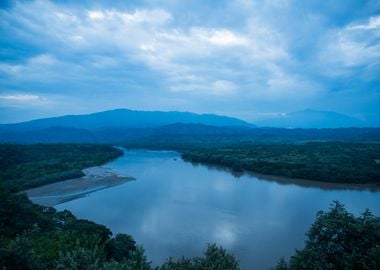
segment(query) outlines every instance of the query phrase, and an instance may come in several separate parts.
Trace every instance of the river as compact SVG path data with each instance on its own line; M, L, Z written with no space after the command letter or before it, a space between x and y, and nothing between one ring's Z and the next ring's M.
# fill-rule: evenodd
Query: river
M178 153L164 151L125 150L125 155L105 165L116 172L135 177L136 180L114 187L92 193L85 197L55 206L59 210L68 209L78 217L88 219L107 226L115 233L121 232L131 234L139 244L143 244L147 255L154 265L161 264L167 257L194 256L201 255L207 244L215 242L234 254L239 261L242 269L267 269L275 264L283 256L287 258L294 253L295 248L302 248L306 232L314 220L317 210L328 210L333 200L339 200L351 213L360 214L368 207L375 215L380 215L380 192L364 190L325 189L267 180L246 174L236 177L228 171L202 165L195 165L183 161Z

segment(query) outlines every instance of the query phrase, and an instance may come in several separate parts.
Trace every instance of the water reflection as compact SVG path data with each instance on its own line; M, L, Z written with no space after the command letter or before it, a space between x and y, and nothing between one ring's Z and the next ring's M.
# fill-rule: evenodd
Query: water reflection
M265 269L273 265L282 256L286 257L293 254L295 248L302 248L305 231L313 221L318 210L327 209L333 200L339 200L355 213L361 213L367 207L379 216L380 192L346 190L325 190L313 187L306 188L292 184L285 185L270 181L264 181L246 173L237 178L227 171L199 165L195 166L182 161L175 152L127 151L126 155L108 164L107 167L124 174L136 177L136 181L94 193L87 197L56 206L60 209L67 208L79 217L90 219L108 226L115 232L123 232L132 234L138 242L143 244L149 257L155 264L160 263L169 256L195 256L201 254L207 243L215 242L222 245L236 255L244 269Z
M266 175L258 173L251 172L245 171L235 171L228 168L222 166L214 165L207 164L207 165L196 162L190 162L194 167L201 166L205 166L210 169L215 170L231 173L237 179L243 176L250 176L255 178L258 180L275 182L282 185L295 185L307 188L317 188L325 190L356 190L363 191L380 192L380 185L370 184L354 184L334 183L315 181L312 180L298 179L272 175Z

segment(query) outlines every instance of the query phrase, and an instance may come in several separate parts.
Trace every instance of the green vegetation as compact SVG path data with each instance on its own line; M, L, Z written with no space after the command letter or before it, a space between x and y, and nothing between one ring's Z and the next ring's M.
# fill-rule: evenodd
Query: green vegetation
M8 144L0 144L0 184L12 191L18 191L51 183L64 180L83 176L82 169L88 167L101 165L117 157L122 155L122 151L113 147L105 145L73 144L36 144L30 145Z
M118 234L113 237L111 231L104 226L90 221L77 219L69 211L57 212L52 208L44 207L33 204L25 196L12 194L4 190L0 190L0 269L15 270L31 270L44 269L67 270L89 270L96 269L109 270L113 269L126 270L153 270L144 253L144 249L136 243L130 235ZM192 259L181 259L177 261L170 259L160 267L154 268L158 270L192 269L239 270L237 261L222 248L215 245L209 245L204 256Z
M158 269L161 270L223 270L227 269L232 270L236 270L240 269L239 265L237 261L233 255L229 254L222 248L214 244L208 245L208 247L204 254L204 257L187 258L183 257L177 260L170 258Z
M149 270L153 269L147 259L141 246L137 246L132 236L124 234L118 234L113 237L111 231L106 227L87 220L78 219L68 211L58 212L53 208L45 207L34 204L24 195L18 195L12 192L74 177L82 176L81 169L91 166L100 165L121 155L122 151L109 146L99 145L73 144L48 144L22 145L2 144L0 150L0 269L14 270L43 269L68 270L97 269L109 270L113 269L128 270ZM234 270L239 269L236 260L222 248L211 244L207 249L204 256L187 260L192 269L213 269L217 270L228 269ZM157 270L179 269L173 265L179 265L183 262L170 259Z
M169 259L160 266L153 268L144 253L144 249L137 245L131 236L124 234L118 234L113 237L111 231L103 225L99 225L90 221L77 219L69 211L57 212L52 208L44 207L33 204L23 195L12 194L4 190L0 190L0 269L15 270L44 269L67 270L72 269L133 270L137 269L148 270L240 270L237 260L222 248L215 245L209 245L202 257L190 258ZM374 216L367 210L361 216L356 217L346 211L342 204L336 202L328 212L319 212L315 221L308 232L304 248L297 251L287 262L282 258L274 269L380 269L380 218Z
M32 204L24 195L15 195L3 190L0 195L0 269L7 269L98 269L151 269L141 247L138 247L130 235L119 234L111 238L111 231L103 225L99 225L89 221L76 219L69 211L57 212L53 209Z
M305 247L301 250L296 251L296 254L291 257L288 263L283 259L280 260L274 270L291 270L295 269L299 270L336 269L380 269L380 218L373 216L367 209L361 216L357 217L346 211L344 207L339 202L335 202L328 213L320 211L317 215L316 220L307 233L307 239L305 242Z
M188 161L224 166L236 171L246 170L265 174L329 182L364 184L380 184L380 164L378 161L380 158L380 144L350 143L330 142L322 143L313 142L304 144L282 144L260 145L251 144L217 148L197 148L183 151L182 157Z
M44 175L38 171L57 173L102 163L121 154L113 148L108 146L80 145L1 145L2 187L0 187L0 269L13 270L36 270L42 269L67 270L96 270L137 270L236 270L240 269L237 260L224 249L213 244L208 246L203 256L194 258L169 259L160 266L153 268L144 253L144 249L136 244L131 235L119 234L112 236L112 232L106 227L87 220L78 219L68 211L58 212L53 208L45 207L34 204L24 195L18 195L9 191L21 189L29 179ZM358 218L349 213L337 201L328 212L319 212L315 221L308 232L304 248L297 251L287 262L282 258L274 269L380 269L380 218L374 216L367 210ZM219 150L232 156L233 151L253 155L263 153L268 158L275 154L286 161L299 160L301 155L306 160L312 152L316 157L327 155L334 162L334 157L339 160L352 156L356 153L357 162L363 166L366 155L368 160L372 159L378 164L378 146L365 144L310 144L294 146L279 145L253 146L244 152L242 148L224 148ZM19 168L29 168L25 173L20 175ZM33 170L33 162L42 166ZM193 150L187 153L206 153ZM54 170L48 166L55 162ZM211 155L217 150L209 149ZM4 187L11 184L13 189ZM353 162L348 165L354 166Z
M129 136L124 135L123 139L115 140L118 142L123 142L124 146L135 148L164 149L173 149L177 150L199 148L233 147L245 145L260 144L302 144L308 142L344 142L367 143L380 143L380 128L349 128L327 129L292 129L270 128L256 128L248 129L236 128L234 129L230 127L223 130L217 129L213 131L216 127L209 127L210 129L204 130L198 125L191 125L181 130L179 123L177 126L178 130L165 130L160 134L154 134L150 135L142 131L134 136ZM111 135L107 133L108 138Z

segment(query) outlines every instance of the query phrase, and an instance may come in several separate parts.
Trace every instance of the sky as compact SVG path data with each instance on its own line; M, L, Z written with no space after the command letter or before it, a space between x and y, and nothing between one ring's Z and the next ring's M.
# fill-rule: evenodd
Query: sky
M84 1L64 0L9 1L1 0L0 5L0 123L18 122L37 118L70 114L80 114L119 108L127 108L139 110L190 111L200 113L214 113L238 117L252 122L280 114L307 109L333 111L349 115L371 123L380 124L380 0L309 0L242 0L212 1L200 0Z

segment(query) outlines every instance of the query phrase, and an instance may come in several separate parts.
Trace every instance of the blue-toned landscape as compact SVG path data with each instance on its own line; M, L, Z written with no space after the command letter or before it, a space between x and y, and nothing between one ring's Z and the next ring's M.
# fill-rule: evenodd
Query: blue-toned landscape
M172 0L116 1L0 0L0 270L245 270L258 269L285 270L380 269L380 0L321 1L275 0L188 1Z
M316 212L322 209L327 210L333 200L340 200L351 213L360 214L364 208L373 209L375 215L380 215L379 201L380 193L368 190L350 190L343 187L300 186L296 184L272 180L247 174L236 176L227 171L217 168L183 162L178 153L172 152L135 150L126 150L123 157L103 166L123 174L131 174L136 177L136 181L94 193L80 199L57 205L58 210L68 209L76 215L105 225L115 232L130 232L138 242L144 243L147 254L155 265L163 262L170 256L179 257L185 254L189 256L199 256L204 248L204 243L216 243L226 248L236 255L243 269L266 269L276 264L279 257L292 255L295 248L302 248L304 240L304 233L313 222ZM167 236L157 242L161 235Z

